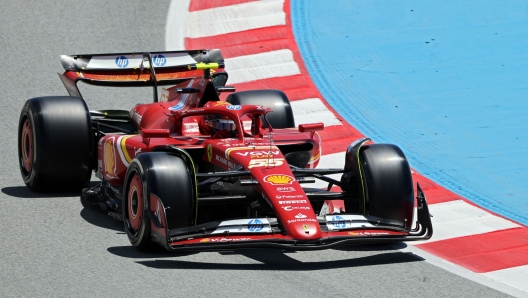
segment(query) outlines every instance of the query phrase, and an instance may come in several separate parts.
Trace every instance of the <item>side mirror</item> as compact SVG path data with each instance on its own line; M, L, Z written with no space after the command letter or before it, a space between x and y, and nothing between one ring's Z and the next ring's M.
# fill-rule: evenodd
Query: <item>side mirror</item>
M302 124L298 125L298 128L299 132L311 132L320 131L324 130L324 123L320 122L317 123Z

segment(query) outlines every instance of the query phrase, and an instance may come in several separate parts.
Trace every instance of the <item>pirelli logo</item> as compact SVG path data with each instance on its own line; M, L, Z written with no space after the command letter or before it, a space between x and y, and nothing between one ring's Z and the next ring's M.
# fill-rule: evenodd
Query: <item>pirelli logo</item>
M305 204L308 202L305 200L292 200L288 201L279 201L279 204Z

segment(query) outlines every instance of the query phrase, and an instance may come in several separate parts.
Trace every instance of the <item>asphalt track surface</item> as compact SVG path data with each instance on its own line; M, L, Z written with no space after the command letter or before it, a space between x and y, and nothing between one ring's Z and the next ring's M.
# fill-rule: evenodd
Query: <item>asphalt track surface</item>
M443 297L465 296L472 297L505 297L502 293L439 268L410 253L387 246L346 247L318 252L286 252L278 250L252 250L183 254L144 254L136 252L129 244L121 223L92 208L81 205L78 193L35 194L26 189L19 175L16 144L18 117L25 99L38 96L67 94L55 72L62 72L58 56L65 54L164 50L165 19L169 1L156 1L155 5L144 1L55 1L51 4L40 1L5 1L1 0L0 49L2 57L0 116L2 120L0 218L0 297L52 296L56 297L131 296L182 296L319 297L323 296L400 297L416 296ZM99 89L82 86L81 90L91 109L106 108L129 108L139 102L148 102L151 97L150 90Z

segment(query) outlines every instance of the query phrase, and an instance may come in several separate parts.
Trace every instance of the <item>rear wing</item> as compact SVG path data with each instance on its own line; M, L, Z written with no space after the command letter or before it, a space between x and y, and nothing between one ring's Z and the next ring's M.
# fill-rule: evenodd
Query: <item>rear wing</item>
M59 75L70 96L82 97L77 86L78 80L93 85L121 87L133 87L154 86L154 102L158 101L157 86L166 85L175 85L194 77L201 76L209 78L211 69L224 68L224 60L219 50L209 50L170 51L158 52L93 54L85 55L61 55L61 62L66 72Z

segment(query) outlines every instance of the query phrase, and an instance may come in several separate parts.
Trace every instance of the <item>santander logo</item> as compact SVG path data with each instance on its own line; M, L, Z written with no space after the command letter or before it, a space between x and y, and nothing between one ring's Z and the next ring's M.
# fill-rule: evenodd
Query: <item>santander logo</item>
M302 219L302 218L306 218L307 216L301 213L299 213L299 214L295 216L295 218Z

